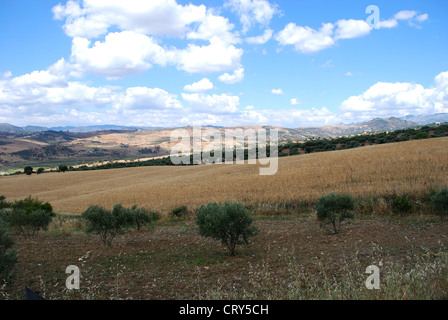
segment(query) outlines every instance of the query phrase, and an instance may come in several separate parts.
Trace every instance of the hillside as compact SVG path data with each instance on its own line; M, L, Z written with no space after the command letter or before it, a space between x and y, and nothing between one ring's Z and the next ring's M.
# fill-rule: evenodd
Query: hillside
M382 131L391 131L417 126L417 123L392 117L393 118L383 119L378 118L358 124L347 125L331 126L326 126L318 128L297 128L296 130L303 133L304 136L311 137L315 137L328 138L340 136L347 136L371 132Z
M51 130L41 131L42 127L26 127L22 128L6 124L0 124L0 171L5 172L14 168L19 169L26 165L36 166L53 167L63 163L69 165L78 165L95 162L103 161L157 157L169 155L171 149L174 144L169 141L173 128L141 130L129 127L109 126L74 127L69 130L59 131ZM347 136L370 132L394 130L416 126L415 123L395 118L388 119L375 119L358 125L338 126L329 126L318 128L298 128L294 129L266 126L244 126L231 128L217 127L212 127L220 132L224 136L226 129L253 129L264 128L268 130L274 128L279 130L279 141L304 140L318 138L331 138L341 136ZM190 132L192 136L192 127L185 127Z
M228 200L241 201L246 204L283 204L314 201L320 196L330 192L349 192L356 197L366 197L383 196L396 193L420 196L425 193L432 187L437 188L446 185L446 175L448 168L448 137L372 146L340 151L318 153L280 158L278 174L271 176L259 176L258 165L221 165L186 167L152 167L60 173L49 173L40 175L0 177L0 194L10 199L18 199L30 195L52 203L57 211L79 213L83 211L91 204L98 204L109 207L118 202L128 206L135 204L167 212L176 206L185 205L194 208L212 201L223 201Z

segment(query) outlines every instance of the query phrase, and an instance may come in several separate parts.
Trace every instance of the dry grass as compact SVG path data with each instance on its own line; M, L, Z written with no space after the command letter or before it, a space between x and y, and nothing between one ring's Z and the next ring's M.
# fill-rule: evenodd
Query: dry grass
M431 188L440 188L448 183L448 138L405 142L340 151L279 158L279 172L273 176L259 176L258 165L222 165L191 167L151 167L110 170L43 174L39 175L0 177L0 195L4 195L10 200L23 198L30 195L44 201L49 201L58 212L82 213L90 204L98 204L109 208L118 203L128 206L135 204L165 212L181 205L186 205L190 208L195 208L213 201L240 201L247 205L271 203L313 202L319 197L330 192L350 193L354 197L381 197L389 194L421 196Z

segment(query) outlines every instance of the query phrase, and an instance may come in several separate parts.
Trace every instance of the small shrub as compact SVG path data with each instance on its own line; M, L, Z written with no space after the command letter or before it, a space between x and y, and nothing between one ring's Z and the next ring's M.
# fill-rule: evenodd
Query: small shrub
M37 170L37 174L41 174L46 170L44 168L40 168Z
M438 213L443 221L444 217L448 215L448 188L446 187L442 189L433 197L432 202L434 208Z
M138 208L135 204L131 209L130 213L134 222L137 231L140 231L143 226L159 219L160 219L160 216L155 212L148 213L150 212L144 208Z
M393 208L394 212L399 213L405 213L411 211L413 207L412 203L410 199L406 197L398 197L393 200Z
M7 208L8 208L12 205L8 202L7 202L5 197L4 196L0 196L0 209Z
M87 221L87 226L86 233L97 233L104 245L111 246L112 242L116 235L122 232L125 227L133 225L135 221L132 216L131 209L123 208L120 203L113 207L112 211L97 205L90 206L81 216Z
M188 210L187 206L181 206L176 208L171 211L171 216L173 217L180 218L184 217L188 214Z
M12 277L11 273L17 261L16 251L14 247L14 241L10 237L7 231L7 225L5 221L0 217L0 290L4 284L9 284Z
M349 211L354 210L355 204L353 199L349 194L341 195L332 193L325 196L321 197L318 201L316 205L317 217L320 221L332 223L335 235L339 232L338 224L339 222L339 228L343 221L347 219L353 219L354 215Z
M37 237L38 233L42 230L47 230L48 226L52 219L52 214L46 211L41 209L32 211L28 211L24 209L18 208L13 208L9 215L8 222L10 226L19 230L25 238L30 239Z
M233 257L235 254L235 249L237 245L249 244L249 238L256 235L258 233L258 229L252 225L253 219L251 212L240 203L234 203L226 202L224 205L215 203L211 203L206 206L202 206L197 213L196 222L199 227L199 234L205 237L210 237L217 240L220 240L222 244L228 248Z

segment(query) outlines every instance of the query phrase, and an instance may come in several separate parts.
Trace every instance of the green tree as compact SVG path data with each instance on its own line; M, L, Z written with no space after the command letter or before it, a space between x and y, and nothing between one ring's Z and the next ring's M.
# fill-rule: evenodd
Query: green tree
M37 170L37 174L41 174L46 170L44 168L40 168Z
M25 210L26 212L30 212L40 210L42 210L52 215L53 211L52 205L48 202L43 203L37 199L33 199L30 195L28 197L22 200L15 201L11 206L11 207Z
M60 165L58 168L59 171L65 173L69 169L67 165Z
M5 284L10 284L12 277L11 273L17 261L16 251L14 247L14 242L9 235L7 229L7 224L0 216L0 288Z
M52 219L52 214L47 211L41 209L37 210L29 211L23 209L17 208L13 208L9 216L8 220L10 226L19 230L25 238L30 239L37 237L38 233L42 230L47 230L48 226Z
M320 221L332 223L335 235L339 232L338 228L338 224L341 225L344 220L349 219L353 219L354 215L349 211L354 210L355 204L353 199L349 194L341 195L332 193L325 196L321 197L318 201L316 205L317 217Z
M442 189L433 197L432 202L434 208L438 213L443 221L444 217L448 215L448 188L446 187Z
M26 166L24 169L24 173L27 175L31 175L32 174L34 169L32 169L34 168L30 166Z
M111 246L114 238L123 231L125 227L133 225L135 221L132 216L131 209L124 208L121 204L116 204L112 210L108 210L103 207L96 205L90 206L86 211L82 213L82 217L87 221L87 226L86 233L97 233L104 245Z
M7 208L8 208L12 205L10 203L6 201L6 197L2 195L0 197L0 209Z
M137 231L140 231L143 226L159 219L160 218L157 213L154 212L150 213L147 209L143 208L138 208L136 204L131 208L130 212L132 220L133 219L135 227L136 227Z
M235 249L237 245L249 244L249 238L254 236L258 233L258 229L252 225L253 219L251 212L244 207L241 203L235 203L227 202L224 204L211 203L206 206L203 206L198 210L197 215L196 222L199 227L199 234L205 237L210 237L216 240L220 240L222 244L228 248L233 257L235 254Z

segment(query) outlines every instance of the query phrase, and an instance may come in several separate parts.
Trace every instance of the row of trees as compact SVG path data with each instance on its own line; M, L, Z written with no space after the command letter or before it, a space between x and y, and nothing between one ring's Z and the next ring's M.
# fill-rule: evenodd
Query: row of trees
M126 228L135 227L139 232L143 226L159 219L160 217L156 212L150 212L144 208L139 208L135 205L130 208L125 208L120 204L116 204L111 211L98 205L91 205L86 211L82 213L82 217L87 221L87 226L86 233L94 233L98 234L101 240L104 245L111 246L112 242L117 235L123 232Z
M13 242L8 233L9 228L14 228L20 231L25 238L35 238L40 230L46 230L54 215L53 209L49 203L43 203L30 197L20 201L8 202L1 195L0 200L0 281L9 282L10 273L17 260ZM236 253L236 246L248 244L250 238L258 234L259 230L253 224L254 219L252 213L241 203L224 202L224 204L212 203L200 207L196 214L196 223L199 229L199 234L220 241L229 251L233 257ZM110 210L97 205L91 205L81 216L87 223L86 233L96 233L105 246L111 246L113 241L116 236L131 227L140 231L143 226L160 219L158 214L136 206L127 208L118 203ZM315 205L315 209L318 220L331 225L335 234L339 233L341 225L345 220L354 218L355 200L348 194L339 194L331 193L320 198ZM434 208L442 219L448 215L448 188L444 187L430 199ZM187 210L185 206L174 209L172 213L172 217L180 217L186 214ZM406 208L406 202L401 199L395 205L399 208Z
M27 175L32 175L34 172L34 168L31 166L26 166L24 169L23 173L24 173ZM69 170L69 167L66 165L60 165L58 168L58 172L62 172L64 173ZM37 174L41 174L46 171L45 170L45 169L41 167L42 168L38 168L36 172Z
M236 245L249 244L249 238L258 234L259 230L252 225L254 219L252 213L241 203L226 202L223 204L214 202L200 207L196 214L196 223L199 229L199 234L205 237L209 237L219 241L229 250L231 255L235 255ZM134 210L141 210L142 223L152 221L142 219L148 215L144 210L135 207L128 209L124 208L120 205L117 205L110 211L98 206L92 206L82 214L89 223L88 232L94 232L98 234L104 244L110 246L115 235L125 226L134 220L128 218ZM317 217L321 222L330 224L333 228L334 234L339 233L342 222L354 218L353 211L356 205L355 200L348 194L339 194L331 193L317 200L315 207ZM445 187L435 194L431 200L434 208L442 220L448 213L448 189ZM179 217L186 214L187 208L183 206L173 210L172 216ZM393 204L398 208L403 209L402 197L398 202Z
M36 238L41 230L47 230L55 214L50 203L37 200L30 197L23 200L8 202L4 196L0 196L0 288L5 284L10 284L12 277L12 271L17 261L17 257L15 244L9 233L12 229L22 235L26 239L32 239ZM145 209L134 206L130 208L126 208L120 205L116 205L111 211L98 206L92 206L84 212L82 216L88 223L86 233L94 232L98 234L105 245L110 246L116 235L128 228L132 227L139 231L145 225L159 219L159 215L153 212L149 212Z
M442 137L448 136L448 124L445 124L437 126L424 126L416 129L416 128L403 129L389 132L383 132L357 135L348 137L343 137L328 139L324 139L310 140L300 143L289 142L281 145L279 151L279 156L294 155L302 153L324 152L328 151L348 149L360 147L368 145L401 142L406 141ZM288 154L282 153L287 151L285 150L289 150Z

